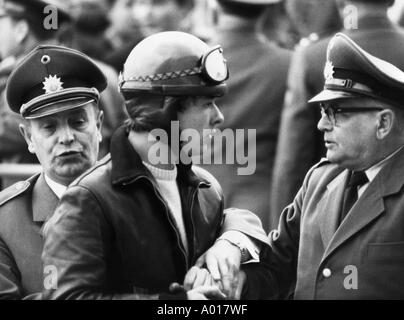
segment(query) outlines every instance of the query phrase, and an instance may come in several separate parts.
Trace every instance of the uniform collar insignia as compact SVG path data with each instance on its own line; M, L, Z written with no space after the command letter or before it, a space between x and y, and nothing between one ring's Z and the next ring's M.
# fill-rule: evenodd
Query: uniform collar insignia
M43 89L44 89L46 94L51 93L57 92L58 91L63 90L61 78L57 77L57 75L51 76L53 75L49 75L49 77L45 77L45 80L41 83L43 83Z

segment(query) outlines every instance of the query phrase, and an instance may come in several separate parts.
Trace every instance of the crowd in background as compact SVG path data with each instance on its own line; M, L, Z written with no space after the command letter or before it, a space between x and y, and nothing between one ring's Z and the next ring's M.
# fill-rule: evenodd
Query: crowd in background
M123 64L133 47L145 37L164 30L176 30L187 31L213 44L220 43L226 54L230 71L229 94L217 103L224 113L223 129L257 129L257 171L251 176L239 176L232 165L206 166L222 184L227 207L232 206L249 209L259 215L267 232L275 227L282 208L292 200L308 169L325 154L315 125L321 115L317 108L305 109L307 99L322 90L322 71L325 60L325 39L341 30L355 29L352 13L346 6L354 3L358 4L360 18L363 3L371 6L362 10L369 17L365 28L370 32L379 28L377 24L383 17L382 11L374 5L390 1L296 0L275 1L266 7L241 11L225 4L224 0L71 0L62 3L71 19L60 19L59 28L50 35L34 34L31 42L23 43L15 35L7 37L6 30L0 30L2 39L0 46L0 91L4 89L5 81L14 63L10 57L18 59L40 43L58 43L80 50L97 61L108 79L109 87L102 95L101 106L105 115L102 156L108 152L109 136L126 118L122 99L117 92L118 74L123 68ZM28 152L25 142L18 132L18 119L11 115L2 103L0 107L0 158L2 163L35 163L36 159ZM402 12L403 2L396 0L393 6L389 8L389 21L395 29L404 23ZM14 182L2 178L2 189ZM15 40L15 44L9 45L7 50L7 43ZM386 53L385 60L390 58Z

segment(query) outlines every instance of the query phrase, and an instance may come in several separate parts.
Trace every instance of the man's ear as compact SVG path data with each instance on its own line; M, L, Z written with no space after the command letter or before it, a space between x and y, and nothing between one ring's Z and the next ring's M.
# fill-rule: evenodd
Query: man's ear
M378 121L376 134L377 138L381 140L383 139L392 131L395 121L397 121L395 113L390 109L384 109L378 113Z
M101 131L104 118L104 114L102 110L100 110L97 117L97 121L98 135L98 139L100 143L102 140L102 135Z
M35 150L34 146L32 142L32 138L30 129L28 124L20 124L19 127L20 132L23 136L28 146L28 149L30 153L35 154Z

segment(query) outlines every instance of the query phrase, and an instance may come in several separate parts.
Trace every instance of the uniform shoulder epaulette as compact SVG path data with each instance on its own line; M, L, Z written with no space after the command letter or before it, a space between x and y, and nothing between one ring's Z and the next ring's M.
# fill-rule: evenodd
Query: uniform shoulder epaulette
M22 193L27 190L30 185L30 181L20 181L8 187L0 192L0 206L1 206L10 200L16 197Z

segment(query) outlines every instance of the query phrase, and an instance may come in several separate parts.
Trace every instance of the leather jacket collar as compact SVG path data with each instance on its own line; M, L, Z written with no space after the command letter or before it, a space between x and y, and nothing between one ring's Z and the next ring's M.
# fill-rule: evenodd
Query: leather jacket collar
M111 152L112 168L111 177L113 185L130 183L138 178L143 177L154 180L153 176L151 174L143 164L139 154L134 149L130 143L128 136L129 130L125 125L118 128L112 136L110 148ZM186 165L181 163L177 165L178 175L177 179L181 179L185 183L191 186L210 187L211 183L196 176L192 169L192 164Z

